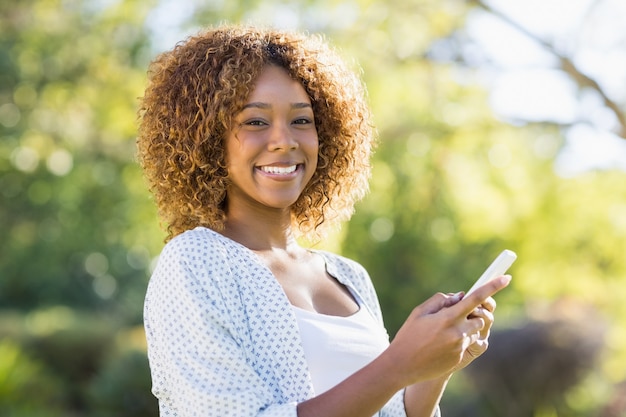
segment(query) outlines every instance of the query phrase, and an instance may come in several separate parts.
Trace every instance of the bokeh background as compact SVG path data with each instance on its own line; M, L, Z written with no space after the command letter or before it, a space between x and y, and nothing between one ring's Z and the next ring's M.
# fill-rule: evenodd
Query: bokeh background
M444 416L626 417L626 28L626 3L620 0L467 1L455 0L148 0L2 0L0 12L0 417L157 416L156 400L151 396L142 322L142 302L148 279L165 237L135 158L136 110L145 82L146 66L155 55L205 26L227 21L260 23L324 34L364 76L380 137L370 195L358 206L355 217L330 239L315 244L357 259L368 268L378 288L390 334L394 334L413 307L435 292L465 290L503 247L518 252L512 285L497 296L498 316L489 352L452 380L441 404Z

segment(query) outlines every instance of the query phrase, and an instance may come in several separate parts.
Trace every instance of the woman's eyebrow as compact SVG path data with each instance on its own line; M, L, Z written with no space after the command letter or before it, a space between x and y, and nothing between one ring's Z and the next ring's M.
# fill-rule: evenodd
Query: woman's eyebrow
M252 102L244 105L242 109L252 108L256 108L265 109L271 108L271 106L269 103L257 102Z
M243 106L242 110L249 108L269 109L273 106L271 104L263 102L250 102L252 103L248 103ZM306 108L312 108L312 105L310 103L302 102L291 103L291 108L297 109Z

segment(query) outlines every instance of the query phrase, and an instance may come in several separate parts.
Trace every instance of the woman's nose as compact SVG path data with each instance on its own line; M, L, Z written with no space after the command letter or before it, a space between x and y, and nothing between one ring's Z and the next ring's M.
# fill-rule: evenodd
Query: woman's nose
M275 125L272 129L270 134L268 146L270 150L275 151L281 151L297 149L298 147L298 142L291 131L287 126L283 126Z

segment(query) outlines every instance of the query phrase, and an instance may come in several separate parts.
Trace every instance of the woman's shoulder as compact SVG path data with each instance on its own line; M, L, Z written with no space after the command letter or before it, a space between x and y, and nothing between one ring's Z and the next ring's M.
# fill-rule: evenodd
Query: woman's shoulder
M213 251L226 243L229 239L210 229L203 227L196 227L196 228L188 230L174 237L169 241L168 241L163 249L163 252L182 252L190 254L208 252Z
M197 228L186 231L176 236L166 243L159 257L162 259L177 260L189 264L204 263L208 261L213 261L217 262L221 259L227 259L229 250L233 249L228 247L235 243L216 232L210 229L202 227Z
M329 271L332 275L334 272L338 272L340 276L346 276L353 280L369 280L369 276L362 264L355 260L339 254L327 251L319 250L316 252L324 257Z
M168 241L159 256L154 270L151 277L151 281L158 282L163 280L170 281L174 278L182 285L219 286L226 285L234 280L239 280L243 266L246 262L246 253L238 243L208 228L199 227L183 232Z
M324 257L328 262L332 262L334 264L352 268L362 268L360 263L353 259L337 253L324 250L313 250Z

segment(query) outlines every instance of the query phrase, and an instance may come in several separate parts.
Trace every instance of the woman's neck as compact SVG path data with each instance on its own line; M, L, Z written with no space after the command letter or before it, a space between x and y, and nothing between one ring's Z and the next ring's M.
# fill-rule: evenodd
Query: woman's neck
M274 249L283 249L287 250L297 244L291 226L291 220L289 212L278 215L275 212L270 215L258 213L253 216L248 214L244 215L240 215L230 212L227 216L225 228L221 233L254 251L266 251Z

